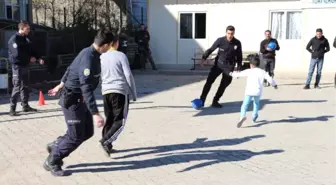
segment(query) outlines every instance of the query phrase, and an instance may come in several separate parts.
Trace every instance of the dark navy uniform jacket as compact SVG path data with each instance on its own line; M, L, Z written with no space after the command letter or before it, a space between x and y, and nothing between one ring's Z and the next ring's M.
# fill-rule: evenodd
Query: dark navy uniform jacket
M64 83L64 88L66 91L70 91L75 94L81 94L84 98L85 104L86 102L87 107L92 114L98 113L98 111L94 94L94 91L97 87L99 83L101 70L100 57L101 54L94 49L93 45L82 50L67 69L61 81ZM60 105L64 107L64 105L62 105L62 101L60 101Z
M230 41L227 40L226 36L217 39L211 47L207 50L205 52L202 58L204 59L204 60L208 58L211 53L218 48L218 53L215 59L215 65L222 69L228 69L231 71L233 70L236 63L237 63L239 68L242 66L242 48L241 43L238 39L234 38Z
M34 49L32 45L32 43L28 36L22 36L18 34L20 33L17 33L14 35L9 39L8 46L9 61L13 64L24 67L28 65L30 61L30 57L34 57L37 59L41 58L40 57L36 51Z

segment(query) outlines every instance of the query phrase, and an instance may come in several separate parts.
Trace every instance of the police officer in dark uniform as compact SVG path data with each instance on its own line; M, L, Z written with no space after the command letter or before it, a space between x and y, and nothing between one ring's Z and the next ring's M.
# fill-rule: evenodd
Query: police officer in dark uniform
M63 176L68 175L61 167L63 164L63 158L67 157L72 152L86 140L92 137L94 131L93 124L93 120L99 128L104 125L104 121L100 114L99 114L94 94L94 91L99 83L101 70L100 59L100 54L108 51L113 40L113 35L110 31L99 30L96 36L94 42L91 46L86 48L81 51L68 68L63 77L60 84L48 92L50 96L54 96L61 90L61 95L59 103L61 105L65 118L67 126L67 131L65 135L60 137L55 141L47 146L49 155L44 164L44 168L56 176Z
M240 41L234 37L235 29L233 26L228 26L226 30L226 36L217 39L213 45L205 52L202 58L203 59L201 63L202 67L205 61L212 52L218 48L218 53L215 59L215 65L212 67L207 79L206 84L205 84L200 98L203 102L203 107L205 102L205 101L213 83L220 74L222 74L222 78L219 87L215 96L212 103L212 107L219 108L223 107L218 102L223 94L226 88L231 84L232 78L229 74L234 70L236 63L239 71L242 66L242 49Z
M33 112L37 110L30 107L28 103L29 96L28 87L28 67L30 62L34 62L39 61L40 64L44 64L44 61L40 57L32 46L32 43L28 35L30 31L30 27L28 23L24 21L20 21L18 25L19 29L17 33L10 38L8 44L9 60L12 66L12 72L13 76L12 77L13 87L12 94L10 100L10 113L11 117L16 115L16 109L17 101L19 94L21 97L21 102L24 112Z
M144 24L140 24L140 29L136 35L135 40L138 45L138 51L140 55L140 59L141 67L142 70L145 70L147 60L149 61L151 65L153 70L157 70L156 66L152 57L151 52L149 47L150 35L146 28Z

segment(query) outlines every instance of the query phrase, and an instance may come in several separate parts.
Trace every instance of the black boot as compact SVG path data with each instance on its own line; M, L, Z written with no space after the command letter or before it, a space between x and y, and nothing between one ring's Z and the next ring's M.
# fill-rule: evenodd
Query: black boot
M65 171L63 170L60 163L61 163L62 159L60 158L53 157L52 155L49 155L44 163L44 165L43 166L46 171L50 171L52 175L57 176L65 176L70 175Z
M49 142L46 146L46 149L49 154L51 153L53 148L54 148L55 145L57 145L62 137L61 135L60 137L59 137L54 141L50 143ZM63 166L64 163L62 159L60 162L61 167L62 166Z
M50 153L51 153L53 147L59 143L62 138L62 136L59 136L56 140L52 142L47 144L46 148L49 154Z
M23 109L23 112L37 112L37 109L35 109L31 107L27 104L26 105L22 105Z
M9 115L12 116L17 116L16 111L16 107L15 106L11 106L10 108Z

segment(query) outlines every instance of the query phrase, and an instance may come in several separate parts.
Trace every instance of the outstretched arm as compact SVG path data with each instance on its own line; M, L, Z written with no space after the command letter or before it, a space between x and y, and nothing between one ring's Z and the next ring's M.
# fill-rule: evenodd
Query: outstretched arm
M212 55L210 54L219 47L220 42L220 38L218 38L209 49L205 51L202 57L203 60L205 60L210 56L208 55Z
M251 69L247 69L245 70L244 70L240 72L231 72L230 75L234 78L240 77L244 77L248 76L249 73Z

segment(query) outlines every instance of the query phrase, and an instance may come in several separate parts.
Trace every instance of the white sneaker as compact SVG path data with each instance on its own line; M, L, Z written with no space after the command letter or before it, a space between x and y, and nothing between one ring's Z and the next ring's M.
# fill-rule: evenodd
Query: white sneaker
M244 117L238 122L237 127L238 128L240 128L242 125L245 120L246 122L246 117Z

